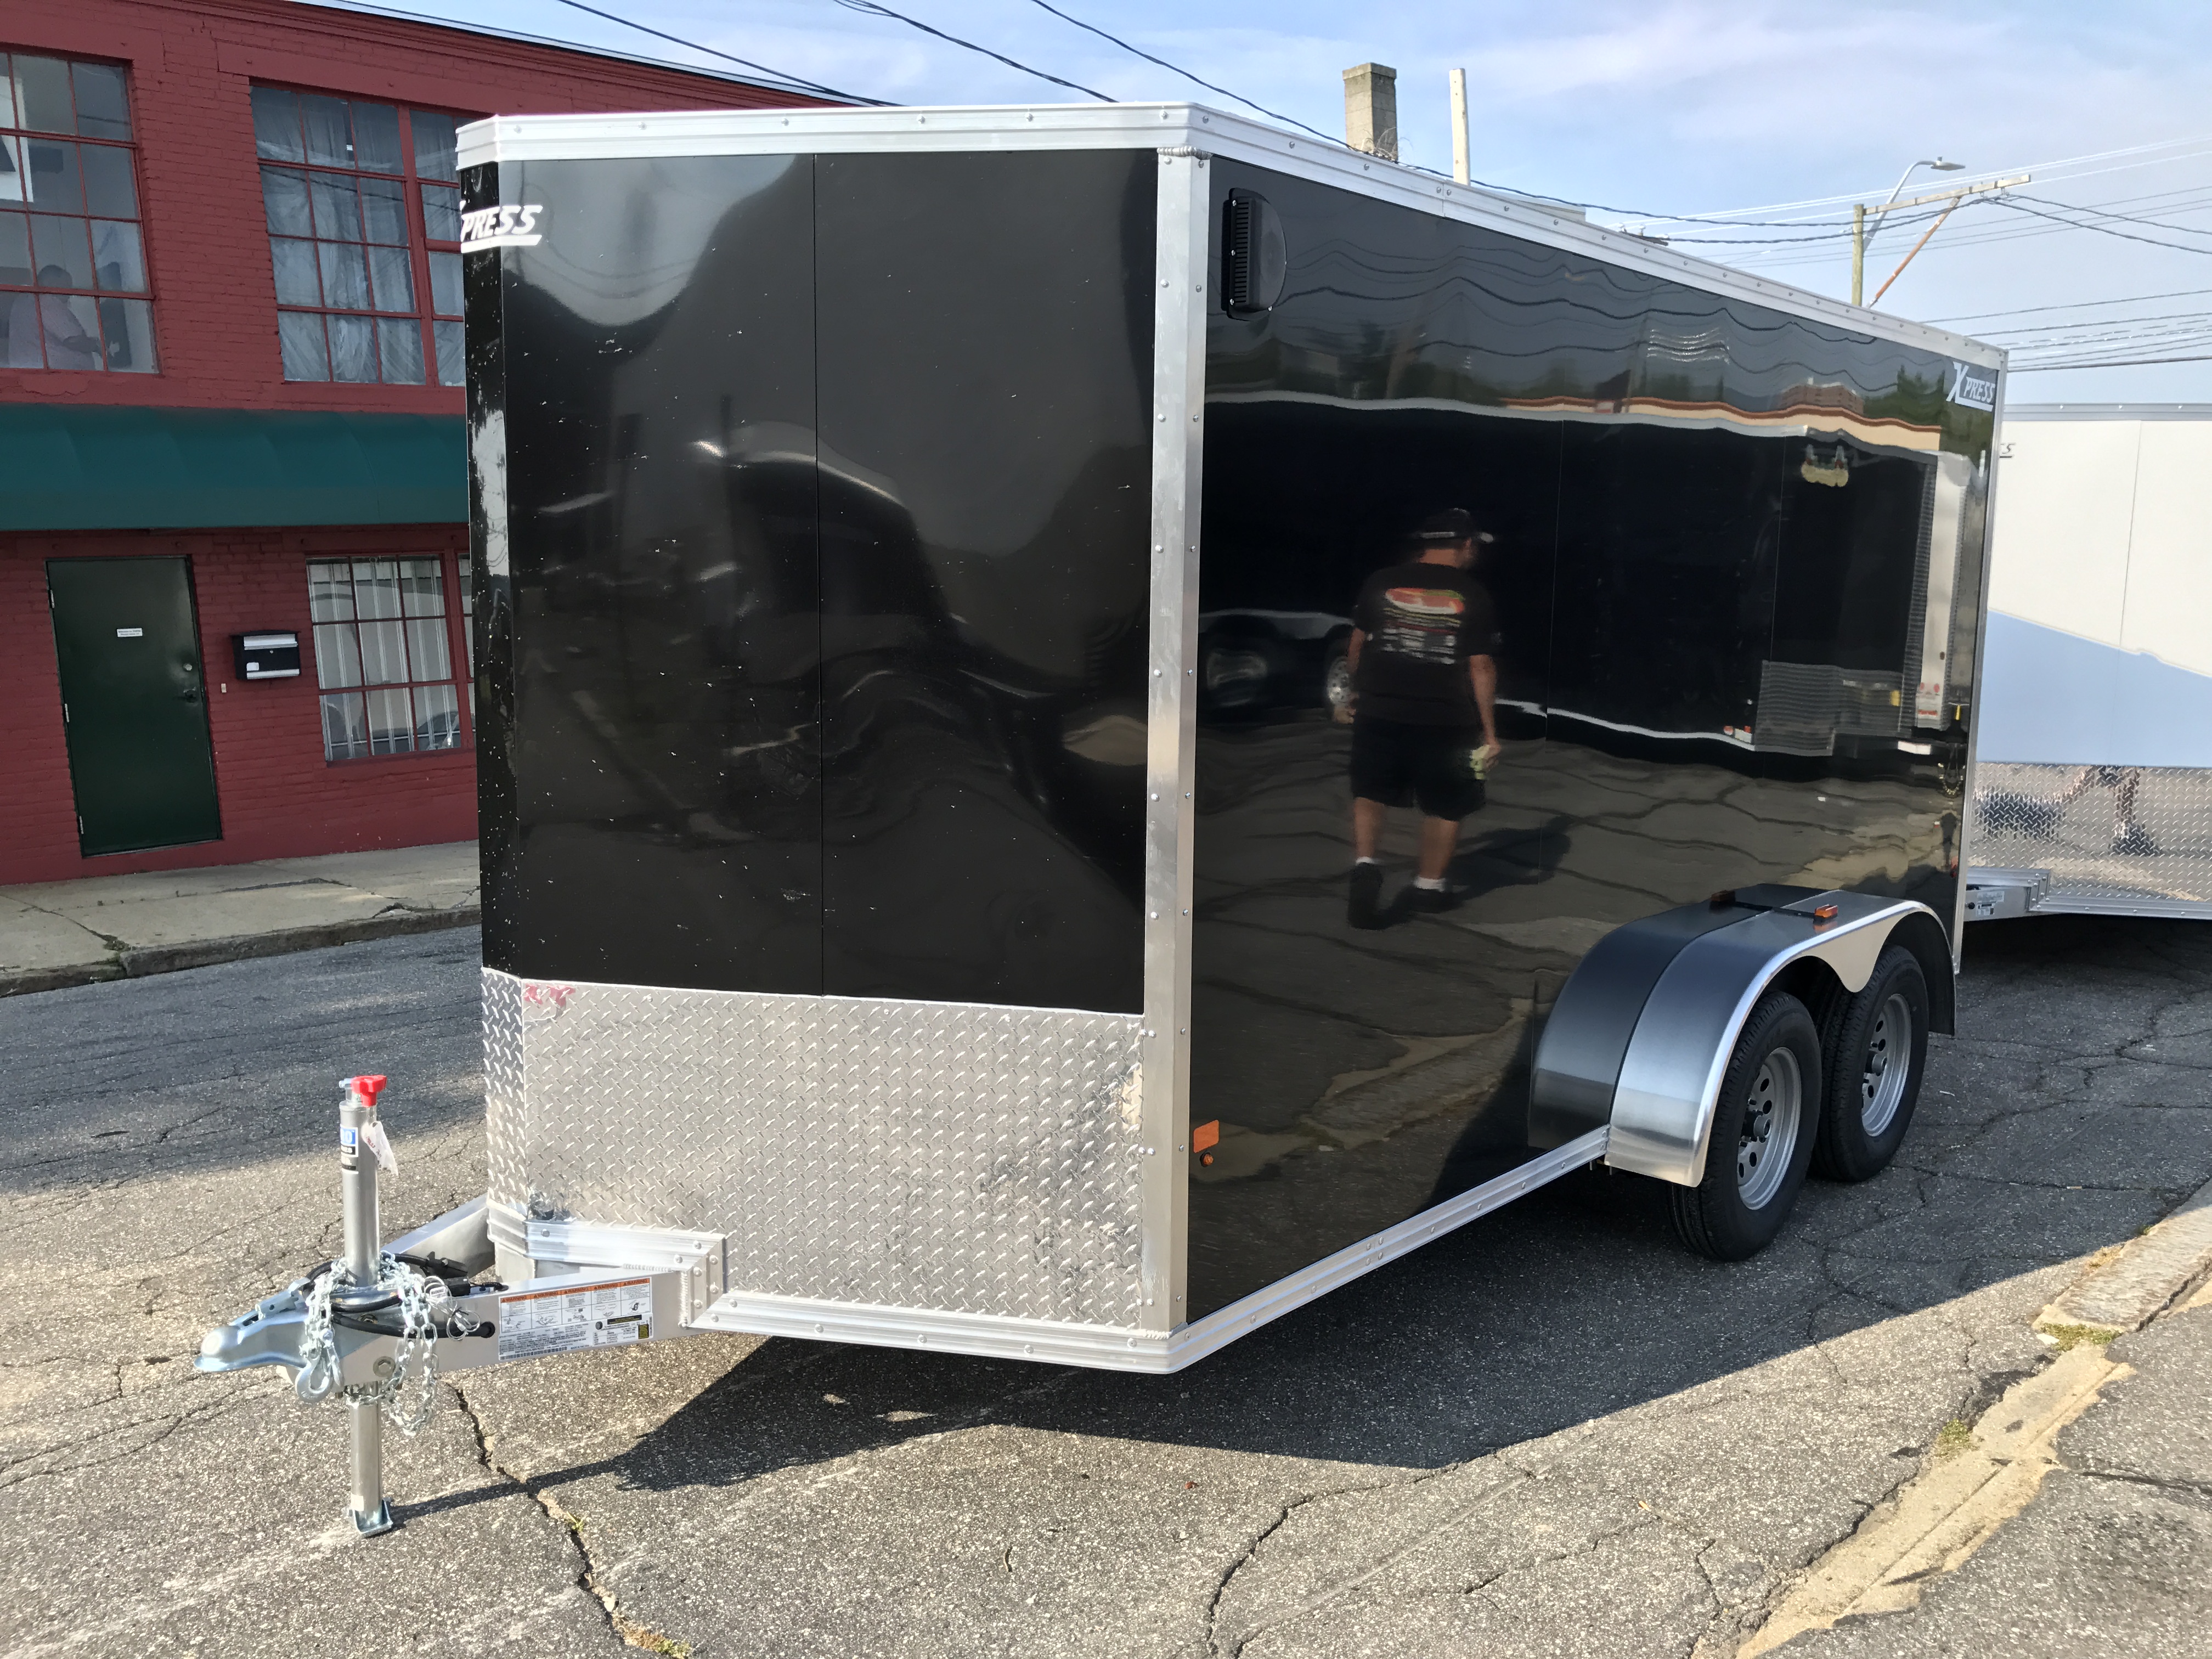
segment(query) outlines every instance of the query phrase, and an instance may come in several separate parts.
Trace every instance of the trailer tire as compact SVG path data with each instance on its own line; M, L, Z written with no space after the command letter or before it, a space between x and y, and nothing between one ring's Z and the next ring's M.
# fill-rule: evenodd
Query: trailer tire
M1820 1033L1802 1001L1787 992L1772 991L1761 999L1743 1026L1723 1076L1715 1110L1703 1179L1695 1186L1672 1189L1673 1219L1683 1243L1697 1253L1718 1261L1742 1261L1763 1249L1779 1231L1804 1181L1812 1154L1823 1093Z
M1815 1173L1835 1181L1862 1182L1877 1175L1891 1163L1910 1126L1923 1073L1931 1007L1925 975L1911 951L1893 944L1882 952L1864 988L1851 996L1838 998L1827 1015L1821 1044L1829 1077L1812 1164Z

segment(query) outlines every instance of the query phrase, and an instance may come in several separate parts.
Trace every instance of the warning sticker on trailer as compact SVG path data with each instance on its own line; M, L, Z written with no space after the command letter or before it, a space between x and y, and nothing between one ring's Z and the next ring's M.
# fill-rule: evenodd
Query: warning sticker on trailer
M501 1361L584 1348L634 1343L651 1337L651 1279L637 1279L501 1296L497 1336L498 1355Z

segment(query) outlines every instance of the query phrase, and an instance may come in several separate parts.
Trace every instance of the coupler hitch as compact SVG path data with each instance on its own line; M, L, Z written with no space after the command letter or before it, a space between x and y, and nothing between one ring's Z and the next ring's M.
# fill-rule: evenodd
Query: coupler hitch
M405 1436L416 1434L433 1413L438 1371L494 1362L501 1286L470 1282L493 1261L481 1199L384 1249L381 1243L377 1176L398 1169L376 1103L386 1078L372 1074L343 1080L338 1143L345 1251L203 1339L195 1369L213 1374L267 1364L292 1369L295 1391L305 1402L339 1397L348 1408L350 1451L349 1520L363 1537L382 1534L394 1525L382 1478L382 1434L386 1421Z
M489 1197L479 1197L386 1245L380 1242L377 1176L398 1170L377 1107L384 1076L344 1079L340 1109L339 1155L344 1251L204 1338L195 1368L213 1374L270 1364L289 1368L301 1401L342 1400L348 1410L350 1453L349 1522L364 1537L387 1532L395 1524L382 1480L383 1427L412 1437L430 1418L440 1374L580 1350L625 1346L683 1334L722 1290L725 1241L720 1236L576 1225L564 1220L510 1219L507 1239L495 1246ZM494 1267L514 1285L489 1280Z

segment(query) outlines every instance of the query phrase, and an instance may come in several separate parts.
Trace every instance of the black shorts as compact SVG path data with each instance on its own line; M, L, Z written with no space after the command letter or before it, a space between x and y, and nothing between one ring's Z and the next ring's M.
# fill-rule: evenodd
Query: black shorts
M1352 795L1396 807L1414 805L1427 817L1457 821L1480 809L1485 803L1485 785L1474 770L1474 754L1482 741L1480 731L1358 717L1353 721L1350 767Z

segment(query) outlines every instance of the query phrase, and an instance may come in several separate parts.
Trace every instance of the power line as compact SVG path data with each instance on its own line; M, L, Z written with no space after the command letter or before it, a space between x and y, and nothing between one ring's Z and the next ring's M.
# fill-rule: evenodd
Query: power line
M601 10L580 0L560 0L561 3L588 14L783 81L793 88L864 106L887 106L886 101L862 97L788 75L716 49L675 35L613 13Z
M2097 224L2042 215L2050 223L1997 225L1956 234L1930 251L1947 251L2056 234L2069 228L2101 229ZM1767 271L1819 262L1820 256L1796 251L1772 259L1749 258L1740 262ZM2207 186L2191 186L2185 189L2122 198L2110 205L2118 206L2165 201L2172 197L2202 196ZM2191 211L2212 206L2212 200L2172 203L2166 210ZM2128 216L2106 213L2106 216L2125 219ZM2173 244L2181 251L2201 251Z
M2134 318L2110 318L2069 322L2022 325L2011 332L2024 334L2096 329L2130 328L2150 323L2212 319L2212 309L2173 313L2156 313Z
M2212 293L2212 288L2190 290L2178 290L2126 298L2096 300L2019 308L1981 313L1967 313L1924 319L1929 322L1955 322L2065 310L2141 303L2172 297L2193 297Z
M2057 363L2022 365L2016 368L2008 367L2009 373L2032 373L2068 369L2139 366L2212 361L2212 353L2148 358L2111 358Z
M2212 230L2175 225L2169 222L2126 215L2112 214L2094 206L2054 202L2046 198L2022 194L2019 199L2078 212L2091 214L2101 218L2112 219L2191 234L2212 235Z
M2118 230L2109 225L2066 219L2022 203L1999 197L1993 198L1993 204L2075 228L2087 229L2147 245L2199 254L2212 254L2212 249L2171 243Z
M1261 105L1142 49L1043 0L1031 0L1043 10L1125 51L1242 104L1276 121L1306 132L1331 143L1344 143L1334 136Z
M1971 183L2017 171L2032 171L2046 173L2063 167L2191 144L2212 143L2211 134L2032 164L2023 168L2003 168L1971 176L1961 183ZM1741 215L1788 211L1792 209L1838 206L1844 208L1878 192L1862 190L1841 195L1686 216L1689 219L1739 221ZM2151 166L2193 157L2173 157L2130 164L2133 166Z
M532 43L599 55L617 57L662 68L696 69L661 58L633 58L613 49L538 33L498 28L434 14L359 0L307 0L308 3L325 5L331 9L418 21L477 34ZM754 63L585 5L576 8L695 51L736 64L781 85L769 89L795 91L874 106L884 106L884 101L843 92Z
M1079 93L1102 102L1111 103L1119 101L1097 90L1033 67L994 50L950 33L872 0L835 0L836 3L859 13L902 22L918 31L993 59L1018 71Z

